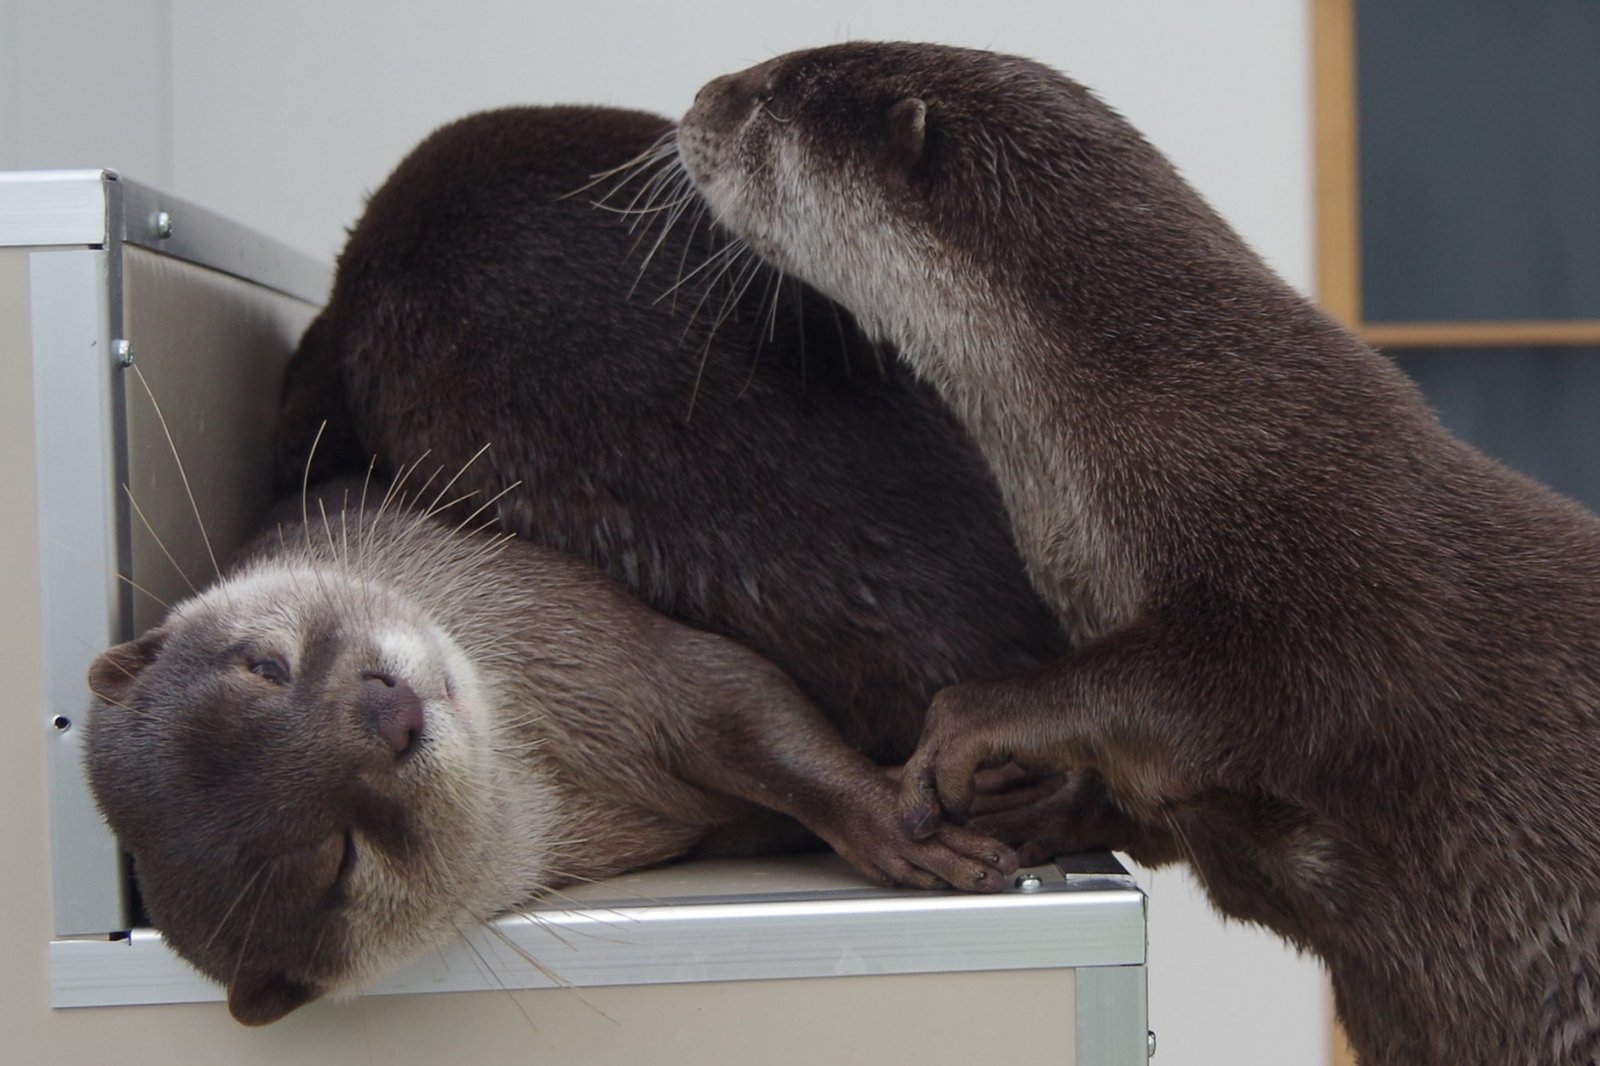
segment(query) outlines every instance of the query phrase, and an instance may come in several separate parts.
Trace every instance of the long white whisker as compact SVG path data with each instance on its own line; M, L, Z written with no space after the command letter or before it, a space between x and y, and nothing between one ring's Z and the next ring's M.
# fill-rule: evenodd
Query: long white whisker
M179 472L181 481L196 521L215 576L220 577L221 571L188 477L164 414L138 364L133 362L130 366L150 402Z

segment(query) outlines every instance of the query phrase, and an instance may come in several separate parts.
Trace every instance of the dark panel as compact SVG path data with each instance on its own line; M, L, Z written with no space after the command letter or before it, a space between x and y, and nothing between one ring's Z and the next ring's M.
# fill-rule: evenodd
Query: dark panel
M1357 31L1364 317L1369 321L1600 318L1600 1L1587 0L1366 0L1357 4Z
M1489 454L1600 511L1600 348L1550 348L1542 349L1490 349L1418 350L1390 354L1420 384L1445 426Z

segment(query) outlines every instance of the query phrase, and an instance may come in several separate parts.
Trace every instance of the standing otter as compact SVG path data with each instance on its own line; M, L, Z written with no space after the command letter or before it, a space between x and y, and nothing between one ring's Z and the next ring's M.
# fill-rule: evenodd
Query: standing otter
M595 878L684 855L730 827L764 823L766 810L794 817L860 867L886 880L923 881L926 869L963 886L1000 887L994 842L962 829L907 849L873 812L887 785L871 762L844 746L828 722L781 671L734 641L667 620L582 561L518 539L457 533L430 517L388 506L333 511L268 532L219 583L177 606L157 628L96 658L89 679L99 703L90 719L87 764L96 801L134 861L145 908L172 948L227 989L230 1012L245 1024L265 1024L322 995L344 993L472 926L570 880Z
M1032 582L1083 645L1036 673L941 692L904 780L906 824L919 834L968 806L973 768L1008 754L1029 765L1092 767L1139 826L1127 843L1140 860L1187 859L1222 912L1266 925L1327 962L1343 1020L1364 1063L1589 1063L1600 1059L1600 521L1583 509L1484 457L1442 430L1400 371L1282 283L1126 122L1069 78L1024 59L917 44L849 44L784 56L706 85L680 127L680 156L719 219L769 260L842 303L944 395L972 433L999 481ZM1069 814L1037 829L1044 845L1078 834Z

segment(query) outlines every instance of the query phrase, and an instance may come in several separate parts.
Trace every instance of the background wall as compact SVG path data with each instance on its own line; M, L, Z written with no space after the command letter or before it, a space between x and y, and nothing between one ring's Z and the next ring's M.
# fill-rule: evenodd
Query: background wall
M372 2L185 0L0 0L0 169L109 166L231 216L326 260L335 255L366 194L430 128L470 110L512 103L590 101L680 114L704 80L794 48L853 38L914 38L1024 53L1053 64L1090 85L1144 130L1280 272L1305 292L1312 282L1307 13L1291 0L1150 0L1137 4L939 0L837 3L825 0L764 10L746 0L686 0L668 5L591 0L555 5L477 0ZM1152 900L1151 1018L1168 1066L1323 1062L1327 1040L1321 972L1260 931L1218 923L1185 872L1145 873ZM43 810L39 795L14 796L6 784L0 803L28 818Z

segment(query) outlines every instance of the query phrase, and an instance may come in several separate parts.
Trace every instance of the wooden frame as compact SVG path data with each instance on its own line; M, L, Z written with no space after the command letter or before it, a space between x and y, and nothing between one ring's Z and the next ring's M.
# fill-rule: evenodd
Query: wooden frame
M1316 294L1323 307L1377 348L1534 347L1600 345L1600 320L1473 321L1372 323L1364 320L1361 297L1361 264L1355 0L1310 0L1315 200Z

